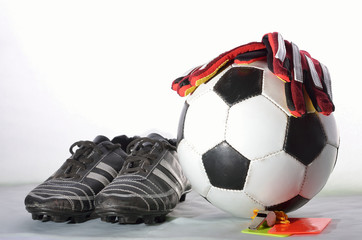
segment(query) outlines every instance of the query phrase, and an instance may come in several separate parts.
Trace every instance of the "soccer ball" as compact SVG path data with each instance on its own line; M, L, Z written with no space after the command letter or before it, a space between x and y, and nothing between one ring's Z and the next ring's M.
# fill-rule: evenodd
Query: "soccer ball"
M334 116L325 116L316 112L311 104L307 104L308 114L300 118L293 117L287 108L283 82L274 75L268 68L266 62L260 61L247 65L230 65L206 83L199 86L186 100L180 119L178 133L178 152L180 163L194 190L200 194L215 206L238 217L252 217L254 209L263 210L275 210L288 212L296 210L305 204L317 194L324 186L335 165L339 146L339 136Z

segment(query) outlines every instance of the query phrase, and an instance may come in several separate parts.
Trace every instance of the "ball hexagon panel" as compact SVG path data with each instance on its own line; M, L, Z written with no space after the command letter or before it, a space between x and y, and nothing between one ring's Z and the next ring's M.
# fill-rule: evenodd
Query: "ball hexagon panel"
M230 106L245 99L249 98L253 96L260 95L262 91L263 71L259 69L255 68L245 67L234 67L225 72L219 80L214 87L214 91Z
M234 149L226 142L224 141L208 151L204 154L202 156L203 163L207 174L210 181L213 186L220 188L235 190L242 190L244 186L245 181L248 171L250 161L239 153Z
M178 145L178 153L179 159L183 159L180 163L186 176L192 184L192 188L202 196L206 197L207 193L209 190L211 185L202 163L201 155L200 155L194 150L193 146L188 143L184 138Z
M223 210L230 213L235 216L239 217L248 218L252 217L254 215L253 210L255 209L264 210L265 207L252 200L245 192L241 191L233 191L221 189L215 187L211 187L207 195L207 199L213 204Z
M291 116L290 112L287 105L285 94L284 95L285 89L285 83L282 81L277 77L270 71L269 70L265 70L264 73L264 78L262 94L277 105L279 107L283 110L286 115ZM265 69L269 69L268 68L266 62L256 62L256 64L258 64Z
M338 148L340 143L340 139L339 132L337 126L336 121L334 117L333 112L331 115L327 116L320 114L318 114L318 116L322 124L326 134L327 139L327 143Z
M293 117L289 117L288 128L286 139L284 147L285 151L296 158L302 163L307 166L321 153L326 144L326 135L324 131L323 127L318 117L317 113L311 113L301 117L297 118Z
M204 153L208 150L224 140L225 126L228 111L229 107L225 103L215 92L207 92L196 100L191 103L187 110L187 114L185 118L184 127L184 137L200 154Z
M261 158L272 153L280 151L283 147L287 123L287 115L274 104L263 96L261 95L240 102L230 108L227 124L226 133L226 139L230 144L234 148L244 156L250 160Z
M307 168L305 179L300 195L306 198L312 199L323 187L326 183L328 178L334 167L337 156L337 148L331 145L327 144L321 153Z
M245 192L265 206L270 206L279 204L292 198L298 195L303 183L305 171L305 166L288 154L283 151L272 155L260 160L256 160L251 162L246 183L244 187Z

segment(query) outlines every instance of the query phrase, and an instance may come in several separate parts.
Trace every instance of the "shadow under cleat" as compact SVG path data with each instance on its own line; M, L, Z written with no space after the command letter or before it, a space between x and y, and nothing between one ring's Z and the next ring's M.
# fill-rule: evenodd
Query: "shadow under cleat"
M145 216L144 219L145 224L150 224L148 225L161 223L165 222L166 218L166 214L164 215L155 216L149 215L150 216Z
M113 223L117 222L117 217L115 216L103 216L102 215L101 220L105 222Z
M91 219L91 218L90 214L86 214L88 215L73 216L70 221L69 223L81 223L86 222L86 221Z
M182 195L179 201L180 202L184 202L186 199L186 193Z

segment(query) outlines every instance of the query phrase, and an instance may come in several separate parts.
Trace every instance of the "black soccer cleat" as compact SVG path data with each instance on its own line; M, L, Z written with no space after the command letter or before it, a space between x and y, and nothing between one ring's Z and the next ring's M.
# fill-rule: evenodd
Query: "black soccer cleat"
M83 222L91 218L92 213L94 209L94 199L97 194L115 178L121 169L127 156L126 151L127 145L137 137L129 138L123 135L114 138L111 142L108 138L102 136L98 136L92 141L79 141L75 143L69 148L72 155L55 173L44 182L31 191L25 198L25 202L26 210L31 213L34 220L61 222L72 222L76 223ZM79 147L74 153L73 150L75 146Z
M137 139L128 145L127 151L130 155L126 160L122 169L117 177L105 188L98 194L95 200L95 213L100 217L102 221L111 222L118 222L124 224L134 224L141 223L152 224L164 222L167 214L173 210L179 202L185 200L185 196L191 189L191 185L183 173L177 157L176 148L176 141L166 139L157 134L150 134L148 137Z

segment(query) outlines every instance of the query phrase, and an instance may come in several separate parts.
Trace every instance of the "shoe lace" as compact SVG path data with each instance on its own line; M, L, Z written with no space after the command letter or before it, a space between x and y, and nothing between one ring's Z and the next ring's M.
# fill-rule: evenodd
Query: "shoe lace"
M133 141L127 146L127 153L130 153L126 160L120 173L121 175L128 174L137 173L141 171L144 172L148 172L146 166L152 165L155 160L157 160L159 153L166 149L171 149L175 150L176 148L172 145L164 141L160 141L156 140L146 137L140 138Z
M62 175L62 177L67 178L72 178L80 176L76 173L78 169L82 169L85 170L89 164L89 163L93 162L94 159L92 157L94 153L96 153L103 154L103 153L95 143L91 141L77 141L71 145L69 150L72 155L72 157L67 159L65 165L65 169ZM114 144L105 142L103 145L107 150L113 150L117 148L119 148L122 146L119 144ZM78 147L78 149L74 152L74 147Z

